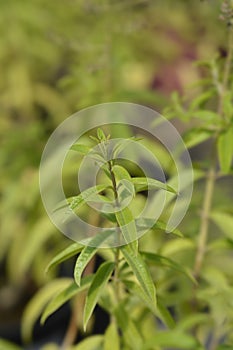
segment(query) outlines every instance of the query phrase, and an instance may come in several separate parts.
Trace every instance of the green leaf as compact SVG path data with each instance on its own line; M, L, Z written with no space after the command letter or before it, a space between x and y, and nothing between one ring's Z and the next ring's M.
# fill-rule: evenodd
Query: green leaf
M125 208L115 213L116 218L122 232L124 239L127 244L136 240L137 240L137 232L135 222L132 214L129 208L127 207L125 207Z
M169 311L164 304L164 303L161 297L157 297L157 315L164 323L168 328L172 329L174 328L176 324L174 320Z
M81 276L85 268L89 262L96 253L103 242L108 238L111 233L110 229L105 231L100 233L95 236L88 242L88 246L85 247L77 258L74 270L74 274L75 282L76 282L78 286L80 286L81 278Z
M85 339L82 341L77 345L72 347L71 350L102 350L103 348L103 336L101 335L93 335L95 336L91 336L86 339Z
M77 243L75 243L69 246L54 257L51 261L46 268L46 272L47 272L52 268L56 266L62 262L74 256L82 251L83 248L84 250L84 246Z
M229 128L226 132L220 134L218 138L218 153L220 165L220 167L223 173L227 174L229 171L231 167L232 160L233 154L233 128Z
M114 269L115 265L115 263L111 262L105 262L100 266L95 274L94 278L88 291L88 292L85 303L84 312L84 320L83 322L84 326L84 330L86 330L86 327L88 322L101 295Z
M98 128L97 131L97 136L100 141L106 141L106 137L102 129L100 128Z
M197 283L195 279L191 273L186 267L184 267L171 259L168 258L154 253L146 252L140 252L143 258L144 256L148 263L157 264L155 265L161 266L168 267L182 273L187 277L194 283L196 284Z
M121 206L126 206L132 199L135 195L135 191L134 186L131 182L125 179L122 179L119 183L117 187L118 197L119 202Z
M23 348L16 345L6 340L0 338L0 350L23 350Z
M117 308L114 310L114 314L117 320L117 322L122 331L123 337L126 343L129 347L131 349L138 350L142 349L143 341L142 337L137 328L135 324L132 320L128 313L125 309L123 304L119 304Z
M183 135L183 139L187 148L191 148L200 144L203 142L208 140L209 139L213 136L213 131L208 130L200 128L194 128L189 130Z
M78 152L84 155L88 154L90 151L91 149L92 148L86 145L80 144L73 144L70 149Z
M142 231L140 230L153 229L158 229L166 232L167 228L166 227L166 223L165 223L161 221L155 221L154 219L148 218L139 218L135 220L137 229L138 232ZM183 234L177 229L173 229L172 231L168 231L171 233L179 237L183 237Z
M150 350L154 348L155 346L168 347L173 347L186 350L190 349L197 350L198 346L197 341L191 336L181 332L170 330L172 331L168 331L158 332L145 342L142 349L145 350Z
M213 97L216 93L215 88L213 89L209 89L206 91L205 91L194 99L193 100L190 107L191 110L195 110L197 108L203 107L207 101Z
M120 340L116 324L115 322L112 322L108 327L106 332L104 336L104 346L103 350L120 350Z
M89 188L81 193L79 195L68 198L60 203L59 202L58 206L53 210L56 211L60 209L66 208L69 203L69 206L70 210L77 209L78 209L83 205L94 195L102 191L106 190L109 186L105 185L98 185Z
M73 282L59 293L49 302L44 311L41 317L41 324L44 324L47 318L53 313L57 310L65 303L73 297L84 291L88 289L90 285L93 280L94 275L87 275L89 276L85 276L82 280L79 288L76 283Z
M221 122L221 118L220 118L219 114L216 113L210 110L198 110L194 112L194 116L200 119L209 123L214 123L214 125L219 124Z
M22 321L22 337L25 342L29 342L31 339L33 327L36 321L39 317L46 305L50 300L52 298L58 293L69 285L72 279L68 278L64 278L62 279L56 279L47 284L36 293L34 297L30 300L25 309L23 314Z
M150 273L148 268L140 254L137 255L137 257L131 248L127 246L124 246L120 248L120 249L124 257L128 264L131 268L139 283L144 292L148 295L151 301L156 305L156 293L154 284Z
M70 208L71 210L76 209L78 209L87 201L94 195L106 189L109 186L103 185L99 185L89 188L78 195L79 196L73 197L73 198L70 204Z
M113 172L115 176L116 180L120 181L120 180L124 179L129 180L131 180L131 177L127 170L123 167L119 165L114 165L112 169Z
M210 217L221 230L222 230L226 237L232 240L233 240L233 215L231 215L225 212L215 211L213 211L210 215Z
M152 178L135 177L130 180L133 184L134 184L136 193L137 192L139 192L147 190L158 190L162 189L176 194L177 192L170 186L160 181L156 180Z
M200 313L195 313L197 314L192 314L185 317L178 323L177 328L179 330L183 332L184 331L191 330L196 326L204 323L208 324L209 322L209 316L208 314Z

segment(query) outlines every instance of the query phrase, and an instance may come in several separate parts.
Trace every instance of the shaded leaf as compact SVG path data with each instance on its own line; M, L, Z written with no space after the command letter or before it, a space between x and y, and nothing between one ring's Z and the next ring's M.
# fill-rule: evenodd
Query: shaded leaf
M105 262L100 266L95 274L94 278L88 291L88 293L86 299L84 310L84 320L83 322L84 326L84 330L86 330L86 327L89 320L92 314L100 296L104 289L106 284L108 281L113 271L115 264L116 263L110 262Z

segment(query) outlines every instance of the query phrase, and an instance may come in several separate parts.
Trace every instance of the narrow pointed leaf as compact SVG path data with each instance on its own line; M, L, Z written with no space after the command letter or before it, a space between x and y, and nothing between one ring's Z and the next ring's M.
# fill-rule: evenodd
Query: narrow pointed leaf
M168 309L167 309L162 300L160 297L157 297L157 315L163 322L168 328L172 329L174 328L176 324Z
M167 267L182 273L188 277L192 282L196 284L197 283L195 279L192 275L190 271L189 271L184 267L171 259L154 253L146 252L141 252L141 255L146 259L148 263L151 263L160 266Z
M229 213L217 211L213 211L210 216L211 218L220 229L222 230L226 237L232 240L233 240L233 215L229 214Z
M113 271L115 264L116 263L110 262L105 262L100 266L95 275L87 295L84 310L84 320L83 322L84 326L84 330L86 330L86 327L88 322L101 295Z
M148 268L143 259L139 253L136 257L134 253L130 247L126 246L124 246L120 248L120 249L124 257L128 264L131 268L139 283L141 287L144 291L148 295L152 302L156 304L156 293L154 284L150 273Z
M171 186L167 185L161 181L150 178L136 177L133 178L131 178L131 182L134 184L136 193L137 192L139 192L147 190L165 190L176 194L177 193Z
M231 167L232 160L233 154L233 128L229 128L227 131L221 134L220 135L218 139L218 155L219 157L220 167L223 173L228 173Z
M163 222L158 220L156 222L154 219L148 218L140 218L135 220L136 224L137 231L140 232L141 230L152 229L158 229L164 231L166 231L167 230L166 223ZM183 234L177 229L173 229L173 230L169 232L179 237L183 237ZM140 234L139 235L140 237Z
M115 213L116 218L121 231L126 243L129 243L134 241L137 240L137 232L135 222L132 214L129 208L127 207L125 207L125 208Z
M88 289L90 285L93 280L94 275L87 275L89 276L85 276L82 280L79 288L76 283L73 282L59 293L49 302L44 311L41 317L41 324L44 324L47 318L53 313L57 310L65 303L71 299L71 298Z
M90 151L91 149L92 148L86 145L80 144L73 144L70 149L78 152L84 155L88 154Z
M96 253L103 242L108 238L111 233L110 229L100 233L95 236L88 242L88 246L86 246L78 257L75 266L74 270L74 274L75 282L76 282L78 286L80 286L82 273L89 262Z
M105 190L109 186L105 185L98 185L89 188L81 193L79 195L68 198L60 203L58 205L54 210L55 211L65 208L69 205L69 210L78 209L88 201L91 197L92 196L99 193L100 192Z
M155 346L168 347L173 347L178 348L181 350L197 350L198 348L198 344L196 340L191 336L181 332L175 331L162 331L164 332L159 332L146 341L144 345L143 350L150 350L154 348Z
M127 170L123 167L119 165L114 165L112 171L113 169L113 172L116 178L116 180L121 181L119 180L125 179L130 180L131 178L131 177Z
M84 247L84 246L77 243L75 243L69 246L54 257L51 261L46 268L46 272L47 272L52 268L56 266L62 262L72 257L81 252Z

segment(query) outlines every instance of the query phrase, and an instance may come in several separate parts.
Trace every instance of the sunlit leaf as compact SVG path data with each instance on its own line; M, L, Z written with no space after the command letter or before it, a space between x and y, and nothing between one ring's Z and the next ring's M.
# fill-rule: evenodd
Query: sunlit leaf
M96 253L103 242L110 236L111 232L110 230L106 230L106 231L100 233L95 236L88 242L88 246L86 246L78 257L75 266L74 270L74 274L75 282L76 282L78 286L80 286L82 273L89 262Z
M84 320L83 318L84 329L85 331L88 322L92 314L100 296L104 289L106 284L108 281L112 273L115 266L115 263L111 262L105 262L100 266L95 274L94 278L88 291L88 293L86 299L84 310Z
M94 195L107 189L108 186L106 185L98 185L91 187L86 190L85 190L79 194L79 195L68 198L60 203L58 205L54 210L55 211L67 207L69 204L69 210L78 209L83 205Z
M84 247L85 246L78 244L80 243L74 243L63 250L53 258L46 268L46 272L47 272L52 268L56 266L62 262L72 257L81 252Z

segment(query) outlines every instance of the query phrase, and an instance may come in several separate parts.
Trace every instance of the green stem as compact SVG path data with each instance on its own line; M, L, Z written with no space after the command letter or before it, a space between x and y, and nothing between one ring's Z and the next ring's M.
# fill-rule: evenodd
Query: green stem
M119 261L120 251L118 247L116 247L115 254L115 264L114 279L114 283L116 300L118 303L120 299L120 293L119 274ZM112 169L112 164L111 160L109 161L108 162L108 167L110 174L113 188L114 196L116 203L116 207L120 206L119 205L119 202L117 188L116 180L115 175Z

